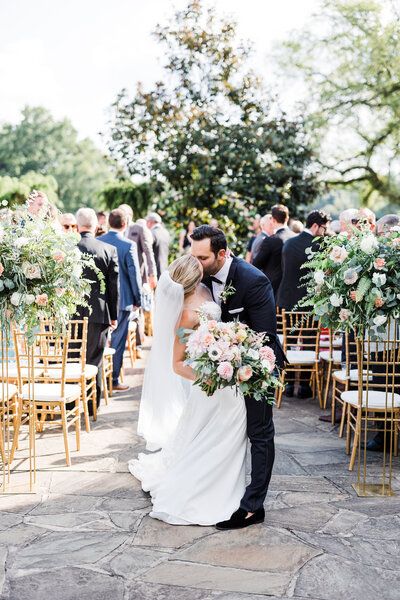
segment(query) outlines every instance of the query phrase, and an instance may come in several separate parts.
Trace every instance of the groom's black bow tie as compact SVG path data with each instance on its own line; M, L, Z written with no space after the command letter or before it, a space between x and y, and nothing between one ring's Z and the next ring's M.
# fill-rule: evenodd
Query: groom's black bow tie
M210 280L213 282L217 283L218 284L223 284L223 282L217 278L213 276L210 276Z

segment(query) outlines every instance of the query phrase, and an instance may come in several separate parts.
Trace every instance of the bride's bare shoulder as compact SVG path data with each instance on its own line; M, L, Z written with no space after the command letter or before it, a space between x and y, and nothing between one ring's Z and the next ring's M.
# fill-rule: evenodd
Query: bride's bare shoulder
M197 292L199 297L203 302L206 301L210 301L212 300L212 296L210 291L208 287L202 283L201 282L197 289Z
M188 329L192 329L196 327L199 323L199 315L198 310L191 308L184 308L182 312L181 318L179 326Z

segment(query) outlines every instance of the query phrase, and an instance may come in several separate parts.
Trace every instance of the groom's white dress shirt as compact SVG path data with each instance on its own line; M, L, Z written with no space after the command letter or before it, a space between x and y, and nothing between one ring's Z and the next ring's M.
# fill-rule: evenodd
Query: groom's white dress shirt
M232 257L225 260L225 262L222 268L215 274L212 276L222 282L218 283L212 280L212 292L215 302L221 307L221 300L219 297L219 293L223 291L225 286L229 271L232 261Z

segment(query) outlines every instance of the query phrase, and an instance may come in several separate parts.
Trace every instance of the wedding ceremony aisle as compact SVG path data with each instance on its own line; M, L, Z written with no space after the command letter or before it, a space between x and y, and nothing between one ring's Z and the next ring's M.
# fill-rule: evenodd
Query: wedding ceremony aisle
M344 439L338 439L337 428L318 420L320 412L315 401L283 398L282 407L275 410L276 438L276 460L266 504L266 523L243 530L224 532L211 527L173 526L149 518L150 500L127 470L127 462L144 447L135 433L146 352L133 369L126 369L126 381L132 386L127 392L114 394L107 407L102 402L100 414L89 435L82 430L80 452L76 453L71 442L71 468L66 468L61 432L37 434L37 471L38 489L36 495L0 495L0 598L7 600L41 600L49 596L61 600L85 599L144 600L255 600L263 598L330 600L346 597L352 600L375 600L377 596L395 600L399 597L400 477L399 459L394 458L392 487L399 495L395 498L358 498L352 488L357 476L349 471ZM378 481L381 471L381 454L368 456L370 475L376 470Z

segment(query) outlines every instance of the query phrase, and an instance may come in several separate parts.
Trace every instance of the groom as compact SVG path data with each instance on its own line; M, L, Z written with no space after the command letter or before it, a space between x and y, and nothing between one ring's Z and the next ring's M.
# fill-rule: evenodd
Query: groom
M202 264L204 272L204 282L209 288L215 301L221 305L223 322L232 321L236 319L258 332L266 332L269 338L268 344L274 350L278 366L283 366L285 357L276 333L276 310L273 291L269 279L260 271L248 263L228 254L226 237L221 229L205 225L196 228L191 235L192 241L191 253ZM265 513L263 506L271 476L274 459L274 426L272 416L272 406L266 400L258 401L252 396L246 396L247 422L247 432L251 445L251 482L247 487L239 507L228 520L216 524L217 529L223 530L243 528L264 521Z

